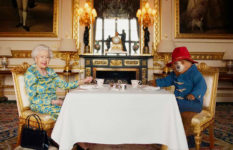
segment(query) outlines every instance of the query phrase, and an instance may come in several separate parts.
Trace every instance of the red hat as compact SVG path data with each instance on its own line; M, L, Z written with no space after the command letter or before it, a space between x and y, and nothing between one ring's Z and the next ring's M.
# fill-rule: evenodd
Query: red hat
M174 49L172 55L172 62L168 63L167 66L170 67L171 65L172 64L176 62L176 61L183 60L187 60L192 62L193 63L199 63L191 59L191 56L187 48L185 47L178 47Z

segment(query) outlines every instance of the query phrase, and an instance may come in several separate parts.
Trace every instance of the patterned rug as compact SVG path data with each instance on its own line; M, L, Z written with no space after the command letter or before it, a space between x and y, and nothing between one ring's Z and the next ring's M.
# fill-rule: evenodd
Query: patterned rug
M233 103L229 103L225 104L219 103L221 104L217 104L216 111L216 116L214 128L215 138L215 150L233 150ZM17 139L18 117L17 107L15 101L11 102L7 101L9 102L0 103L0 150L11 150L15 148L15 146ZM129 144L121 145L111 145L95 144L91 144L90 146L90 150L155 150L160 149L160 146L155 144L151 145L127 145ZM208 150L208 131L204 131L203 138L202 146L202 150ZM192 142L193 148L190 148L190 150L194 150L194 142L193 144ZM22 148L18 147L17 148L18 150L22 150Z

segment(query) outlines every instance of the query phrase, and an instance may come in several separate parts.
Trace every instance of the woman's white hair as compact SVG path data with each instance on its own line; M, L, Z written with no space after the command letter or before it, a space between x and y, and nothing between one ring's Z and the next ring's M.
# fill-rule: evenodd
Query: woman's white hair
M31 57L35 59L35 58L38 54L41 50L42 51L47 50L49 54L49 57L52 58L53 56L52 50L47 46L43 44L41 44L37 46L32 50L31 56L33 56Z

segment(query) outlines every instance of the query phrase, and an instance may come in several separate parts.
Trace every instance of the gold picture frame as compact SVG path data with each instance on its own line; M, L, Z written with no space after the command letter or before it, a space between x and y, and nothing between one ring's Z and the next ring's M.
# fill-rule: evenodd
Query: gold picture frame
M58 35L58 8L59 0L40 1L30 0L25 4L23 0L20 2L22 3L16 3L20 1L16 0L11 0L11 1L0 0L0 2L2 1L2 3L0 3L0 12L2 14L6 14L0 17L0 37L57 37Z
M154 2L154 7L157 11L157 15L156 15L153 27L152 27L154 32L153 33L154 38L153 38L152 42L152 46L153 50L152 51L152 55L157 52L157 46L160 41L161 37L161 15L160 17L161 9L161 0L153 0ZM80 55L80 49L82 44L82 40L80 38L80 25L79 21L78 10L80 6L80 0L74 0L72 1L73 11L73 24L73 39L77 40L76 41L76 46ZM144 3L148 1L149 0L140 0L140 6L144 1ZM93 30L92 28L90 38L92 39L93 37ZM94 0L89 0L93 6L93 4ZM95 41L91 40L89 41L93 42L90 44L93 46L93 43ZM143 34L140 36L143 37Z
M233 8L232 2L230 1L201 1L201 0L194 2L195 1L179 0L175 0L175 38L185 38L208 39L233 39L233 18L231 13ZM227 6L229 5L229 7L225 8L222 6ZM216 9L220 10L217 14ZM216 3L222 3L220 4L214 4ZM227 16L231 18L229 18L225 17Z

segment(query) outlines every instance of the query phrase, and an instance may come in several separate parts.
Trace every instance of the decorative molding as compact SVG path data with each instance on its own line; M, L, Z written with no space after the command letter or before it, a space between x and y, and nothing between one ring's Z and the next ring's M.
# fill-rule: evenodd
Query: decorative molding
M128 59L124 60L124 65L127 66L139 66L140 64L140 60L131 60Z
M110 62L110 66L122 66L122 60L111 60Z
M147 83L147 68L142 68L142 83L145 84Z
M197 60L222 60L223 58L224 52L190 52L192 59ZM154 55L154 60L167 60L165 61L171 60L171 52L159 52L161 53L156 53L158 54Z
M72 3L73 8L73 12L72 16L73 20L72 18L73 24L72 28L73 32L73 39L77 40L76 41L76 45L79 55L80 53L80 47L81 47L79 34L80 30L80 26L78 13L79 5L79 0L73 0L73 5Z
M85 70L85 74L86 78L87 76L91 76L91 68L90 67L86 67Z
M91 60L93 61L93 65L100 66L107 66L108 64L108 60L106 59L107 60L96 59Z
M86 59L85 62L86 65L91 65L91 60L90 59ZM85 67L84 66L84 68L85 68Z
M78 60L79 60L79 56L77 52L65 51L52 51L53 53L53 58L55 58L66 59L66 55L68 54L70 55L71 59ZM32 58L31 55L31 50L11 50L12 55L11 58Z

